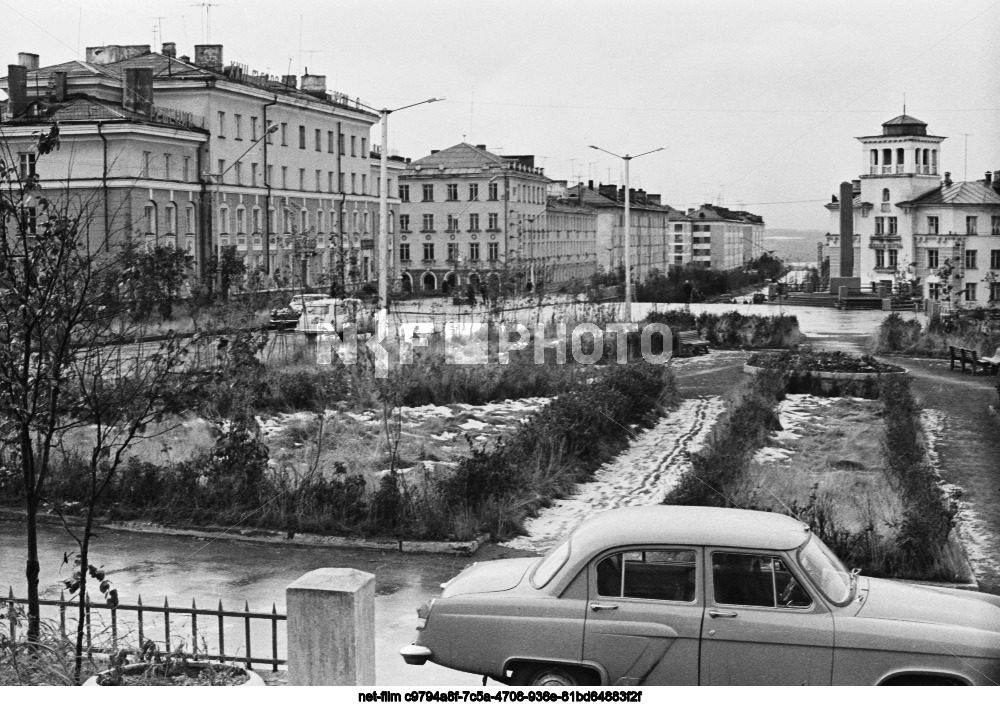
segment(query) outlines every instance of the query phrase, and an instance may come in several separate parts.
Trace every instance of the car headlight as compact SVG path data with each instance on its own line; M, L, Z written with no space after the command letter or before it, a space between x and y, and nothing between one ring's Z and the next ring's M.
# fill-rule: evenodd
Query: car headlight
M418 621L417 624L417 631L422 630L426 627L427 619L428 619L432 608L436 599L431 598L420 606L417 610Z

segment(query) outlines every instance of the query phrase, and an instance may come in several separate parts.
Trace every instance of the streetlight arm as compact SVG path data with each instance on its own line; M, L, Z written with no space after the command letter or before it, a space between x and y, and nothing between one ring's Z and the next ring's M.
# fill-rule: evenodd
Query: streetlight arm
M636 158L657 152L666 149L665 147L661 147L637 155L631 156L626 156L625 159L632 159Z
M440 98L434 97L429 99L401 107L392 109L384 108L378 112L385 115L403 110L423 104L441 101L445 100L444 96Z
M590 148L607 153L608 154L620 159L628 159L628 157L624 157L615 153L609 151L594 145L589 145Z

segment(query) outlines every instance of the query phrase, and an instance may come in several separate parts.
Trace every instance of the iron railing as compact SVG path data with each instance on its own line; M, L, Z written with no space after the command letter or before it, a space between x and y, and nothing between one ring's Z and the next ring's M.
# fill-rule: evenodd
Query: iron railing
M136 627L138 639L136 646L142 646L152 633L163 640L153 640L163 646L163 653L170 653L177 649L186 657L244 664L250 670L254 664L270 665L272 671L278 671L278 666L287 664L287 658L279 657L279 637L278 622L287 620L287 615L278 613L273 602L271 612L251 612L247 601L243 610L225 610L220 599L217 609L198 608L193 598L191 608L171 607L165 597L163 606L143 605L140 595L134 605L120 604L115 607L87 601L85 616L85 648L88 652L109 654L117 651L124 637L123 630L127 633ZM66 600L62 591L59 599L40 599L40 606L57 607L60 636L67 639L67 612L71 623L80 610L77 600ZM10 642L16 641L18 626L25 620L16 612L15 605L27 605L28 599L15 597L10 587L8 598L2 600L3 614L0 618L7 618ZM266 621L270 623L270 657L253 656L251 621ZM226 654L226 618L233 622L241 623L245 654ZM94 616L108 614L109 622L105 624L110 631L110 644L105 640L94 644ZM190 629L185 626L172 634L177 643L172 646L171 615L184 615L190 618ZM147 623L150 614L163 616L162 626L152 626ZM210 644L206 638L215 622L216 640ZM121 613L134 614L134 621L118 620ZM199 634L199 615L207 618L207 624ZM199 651L199 643L208 648Z

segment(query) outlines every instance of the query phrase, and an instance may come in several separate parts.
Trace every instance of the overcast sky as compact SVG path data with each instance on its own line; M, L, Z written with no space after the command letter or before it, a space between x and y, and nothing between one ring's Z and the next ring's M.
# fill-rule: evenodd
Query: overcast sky
M224 62L237 61L261 72L326 74L329 88L358 97L372 107L397 107L438 95L448 100L392 115L389 147L414 159L465 140L503 154L535 154L550 178L622 182L622 161L587 148L591 143L622 155L666 146L667 150L632 161L632 182L680 209L709 201L759 212L771 228L828 229L825 203L841 181L856 178L862 168L861 146L853 137L880 133L880 124L902 112L905 92L908 113L928 123L931 134L946 135L940 165L957 179L964 179L967 141L969 180L1000 167L1000 0L840 0L836 2L791 0L590 1L516 0L489 3L466 0L279 0L219 0L210 10L212 43L224 44ZM39 53L42 66L84 57L86 46L177 42L179 55L206 41L205 9L191 0L0 0L0 61L16 64L18 51Z

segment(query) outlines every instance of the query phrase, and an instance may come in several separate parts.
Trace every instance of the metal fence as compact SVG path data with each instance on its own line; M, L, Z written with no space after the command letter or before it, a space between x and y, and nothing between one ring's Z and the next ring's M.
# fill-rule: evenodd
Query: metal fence
M287 640L279 640L278 622L287 621L287 615L278 613L274 603L270 612L252 612L246 602L243 610L225 610L220 599L217 609L199 609L193 599L190 608L171 607L166 597L162 606L143 605L140 595L135 605L121 604L115 607L89 601L86 605L84 635L85 648L88 652L110 654L127 644L142 645L150 638L167 653L177 650L186 657L244 664L250 670L255 664L268 665L276 672L279 666L287 664L287 657L279 657L279 641L283 647ZM58 629L61 637L68 638L70 631L75 633L79 601L67 600L61 591L59 600L41 599L40 605L58 609ZM15 597L10 587L8 598L2 600L2 618L8 622L10 641L16 641L18 628L24 623L24 618L14 606L28 604L28 599ZM257 656L252 653L253 633L257 634L259 646L262 637L260 626L270 622L270 657ZM244 654L226 654L226 632L232 637L234 632L242 638ZM176 617L172 631L171 615L189 617L179 625ZM134 643L128 638L133 635L138 635ZM99 633L100 639L95 642L95 631ZM162 622L155 620L155 616L162 616ZM251 630L252 624L259 629Z

